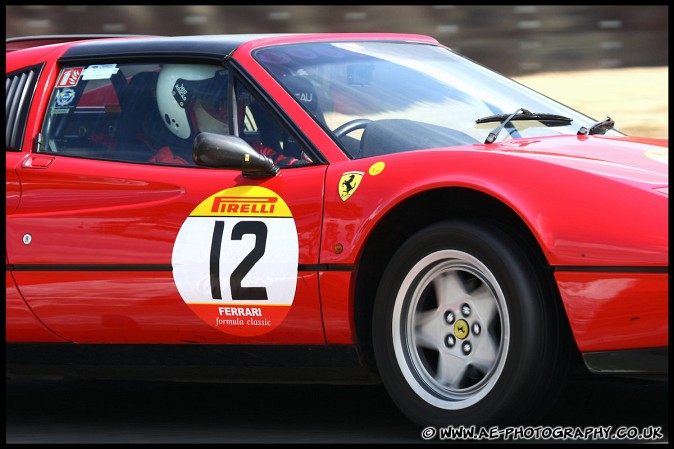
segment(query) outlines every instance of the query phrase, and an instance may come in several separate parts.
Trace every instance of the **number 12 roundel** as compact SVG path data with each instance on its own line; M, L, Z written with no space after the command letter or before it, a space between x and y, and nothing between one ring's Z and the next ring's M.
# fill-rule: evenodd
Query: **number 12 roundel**
M208 324L220 331L239 336L256 336L269 332L281 324L291 307L295 293L299 252L296 226L290 210L281 197L269 189L253 186L240 186L218 192L197 206L183 224L177 236L172 255L173 277L180 295L193 312Z

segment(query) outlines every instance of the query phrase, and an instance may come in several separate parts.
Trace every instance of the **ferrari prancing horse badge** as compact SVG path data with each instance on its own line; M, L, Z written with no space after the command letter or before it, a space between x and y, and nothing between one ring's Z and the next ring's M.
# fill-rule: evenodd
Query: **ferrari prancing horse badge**
M345 201L352 196L352 195L358 187L361 181L363 176L363 172L353 171L355 172L347 172L343 174L340 180L339 185L339 194L341 199Z

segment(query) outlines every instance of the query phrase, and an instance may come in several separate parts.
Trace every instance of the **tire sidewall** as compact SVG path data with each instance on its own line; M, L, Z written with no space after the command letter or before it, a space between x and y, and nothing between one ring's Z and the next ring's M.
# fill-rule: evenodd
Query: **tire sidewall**
M535 409L537 376L544 375L545 368L538 365L545 359L546 327L551 325L542 300L543 292L539 278L531 263L509 235L484 223L472 222L447 222L432 226L416 234L399 249L384 273L374 305L373 341L376 359L382 381L398 406L414 421L422 425L468 425L510 423L525 419L526 411ZM426 402L411 388L402 372L396 357L392 334L394 306L403 280L415 264L426 255L447 249L461 251L474 256L489 269L502 290L510 323L510 337L504 366L495 384L486 396L476 403L465 408L445 409Z

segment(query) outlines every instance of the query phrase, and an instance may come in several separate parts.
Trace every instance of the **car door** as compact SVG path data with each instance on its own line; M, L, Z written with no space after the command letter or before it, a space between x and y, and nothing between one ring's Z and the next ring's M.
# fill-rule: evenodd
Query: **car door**
M22 296L41 322L55 334L69 341L85 343L323 343L317 272L325 165L310 164L282 169L276 176L256 177L233 170L182 165L172 160L134 158L132 143L119 144L131 132L120 127L127 115L141 106L128 107L113 79L124 70L124 89L138 73L153 72L153 67L126 67L108 64L63 68L54 86L42 133L36 138L38 151L27 155L13 170L21 185L18 206L7 212L6 229L7 258ZM86 77L97 82L94 88L81 82Z

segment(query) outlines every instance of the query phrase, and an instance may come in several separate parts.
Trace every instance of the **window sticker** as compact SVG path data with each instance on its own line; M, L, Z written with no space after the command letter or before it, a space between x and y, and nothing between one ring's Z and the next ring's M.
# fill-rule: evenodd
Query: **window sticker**
M87 67L84 71L82 75L82 80L88 80L109 79L113 75L117 73L119 69L115 64L107 64L103 65L92 65Z
M75 92L72 88L67 88L62 90L57 93L55 101L58 106L67 106L71 104L75 98Z
M71 68L65 68L60 75L56 83L56 87L72 87L76 86L79 80L84 69L83 67L75 67Z
M289 208L280 196L266 188L251 186L240 186L221 191L211 196L197 206L182 225L173 248L172 261L174 282L183 300L197 316L214 328L225 333L240 336L256 336L270 332L281 324L289 311L295 296L299 250L296 226Z

